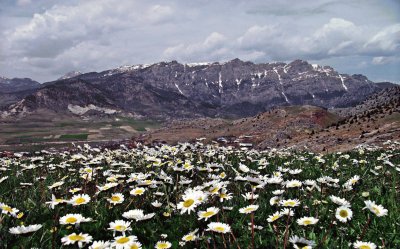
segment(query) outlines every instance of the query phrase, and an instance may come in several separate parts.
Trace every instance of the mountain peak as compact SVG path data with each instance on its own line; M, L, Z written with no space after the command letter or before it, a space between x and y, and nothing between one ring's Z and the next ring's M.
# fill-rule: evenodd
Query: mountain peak
M58 80L62 80L71 78L81 75L82 73L78 71L71 71L67 73L58 79Z

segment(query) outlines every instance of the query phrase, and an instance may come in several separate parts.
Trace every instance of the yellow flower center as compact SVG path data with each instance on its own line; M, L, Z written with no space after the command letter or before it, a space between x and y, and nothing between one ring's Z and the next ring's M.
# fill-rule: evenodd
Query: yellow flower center
M213 211L209 211L204 213L201 215L204 217L209 217L215 214Z
M287 201L286 203L285 201L285 206L293 206L297 203L296 202L292 201Z
M374 207L372 207L373 212L378 215L380 214L380 210L378 208Z
M225 228L221 226L217 226L219 227L215 227L214 230L221 232L224 232L225 230Z
M219 191L219 187L213 187L215 188L211 188L210 192L213 193L215 193Z
M74 217L70 217L66 219L66 223L71 223L69 224L74 223L78 220Z
M348 212L345 210L341 210L339 213L340 216L344 218L348 217Z
M305 220L304 223L306 225L310 225L312 223L311 220Z
M193 205L194 201L193 199L189 199L185 201L184 200L183 206L187 208Z
M82 197L80 197L76 199L75 203L77 204L81 204L85 202L86 200Z
M139 248L137 244L132 244L134 245L131 245L130 249L138 249Z
M143 193L144 191L142 189L138 189L134 191L135 196L136 195L139 195Z
M157 247L157 248L162 249L170 248L168 247L170 246L166 243L159 243Z
M12 208L9 206L6 205L2 207L3 210L8 212L12 212Z
M274 215L276 216L273 216L271 220L274 221L280 218L280 216L278 215Z
M84 240L84 237L79 235L73 234L75 235L70 235L68 238L73 241L79 241Z
M367 245L362 245L358 248L363 249L371 249L371 247Z
M185 237L185 240L190 241L194 240L194 236L193 235L189 235Z
M121 198L118 196L112 196L111 199L113 202L117 202L120 201Z
M123 237L121 238L120 238L117 240L115 241L119 244L124 244L130 241L131 240L127 237Z
M249 208L245 208L245 212L250 212L254 211L254 208L248 207Z
M115 230L119 231L123 231L126 230L126 226L122 225L117 225L116 227L115 225Z

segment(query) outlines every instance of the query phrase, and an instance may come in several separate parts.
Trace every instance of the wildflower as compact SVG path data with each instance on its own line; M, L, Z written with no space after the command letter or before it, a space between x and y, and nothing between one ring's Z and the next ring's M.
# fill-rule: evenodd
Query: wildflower
M282 206L287 207L295 207L300 205L300 201L297 199L289 199L287 200L282 200L278 203Z
M196 230L189 233L182 237L182 240L186 242L193 241L197 240L198 238L198 236L196 234L198 230L197 228Z
M292 216L294 216L294 212L293 210L288 208L284 208L280 213L283 215Z
M200 211L197 213L199 218L197 219L199 220L204 219L206 221L211 217L215 215L219 212L219 208L214 207L210 207L205 211Z
M74 206L82 205L87 204L90 200L90 199L89 195L85 194L77 194L79 195L74 195L68 203L73 205Z
M297 220L297 224L304 226L313 225L317 223L319 219L317 219L313 217L305 217L301 218Z
M376 247L377 246L373 243L371 242L367 242L357 241L354 244L354 248L359 249L375 249Z
M227 233L231 232L231 227L227 224L219 222L212 222L208 224L208 228L207 231L211 231L219 233Z
M291 181L287 181L285 184L287 188L293 188L300 187L302 186L302 182L298 180L289 180Z
M282 199L278 196L275 196L271 198L269 202L271 206L273 206L279 204L279 203L281 200Z
M134 196L143 195L143 194L146 190L147 189L140 187L139 187L132 189L130 192L130 194Z
M86 218L84 217L80 214L67 214L59 219L60 224L64 225L68 225L79 224L83 222L88 222L92 220L91 218Z
M64 245L68 245L78 243L79 248L82 248L84 243L90 243L92 240L92 236L88 235L90 234L86 234L80 233L81 234L72 233L62 238L61 241Z
M353 212L346 206L341 206L336 209L336 212L335 217L340 221L345 223L346 222L350 220L351 220Z
M0 209L1 209L3 214L11 215L15 217L19 211L18 209L10 207L10 206L3 203L0 203Z
M259 195L249 192L245 193L247 194L242 194L243 197L247 200L256 200L259 196Z
M144 211L140 209L133 209L135 210L130 210L126 212L124 212L122 216L127 219L135 219L137 221L145 220L150 219L153 217L154 217L155 213L152 213L144 215Z
M110 248L110 242L108 241L94 241L90 247L88 248L91 249L106 249Z
M60 182L55 182L55 183L47 187L50 189L56 188L59 187L65 183L62 181L58 181Z
M246 173L250 171L250 169L245 165L240 163L239 165L239 169L243 172Z
M364 201L364 202L366 206L364 209L366 208L370 210L372 212L377 216L379 217L387 215L388 211L388 210L383 207L382 205L376 205L374 201L366 200L368 201Z
M180 209L181 209L181 214L187 212L190 214L191 210L192 211L196 208L199 203L198 199L193 195L185 195L182 202L178 203L177 208Z
M335 195L331 195L329 198L331 199L331 201L338 205L342 206L346 206L349 207L350 205L350 203L346 200L342 198L334 196Z
M9 231L12 234L25 234L34 232L40 229L43 226L40 224L34 224L36 225L23 226L25 225L10 228Z
M252 213L252 212L257 210L259 206L257 205L249 205L249 206L239 209L239 212L242 213L247 214Z
M124 195L120 193L115 193L108 199L107 200L107 201L114 205L119 204L121 204L125 199L124 200Z
M155 246L156 249L166 249L171 247L173 245L170 242L166 241L158 241Z
M116 248L114 249L122 249L131 248L131 245L135 245L132 243L137 242L137 237L133 235L129 236L122 235L124 236L119 236L115 237L113 243L112 241L112 246ZM139 249L141 247L141 243L140 245Z
M52 196L52 200L48 202L45 203L49 205L51 209L54 209L56 205L60 204L65 202L65 200L60 198L56 198L53 194Z
M271 223L272 222L276 221L277 220L281 217L282 217L282 214L279 212L275 212L274 214L269 216L267 220L267 221Z
M286 190L281 190L280 189L273 191L272 194L277 196L282 195L285 191Z
M155 201L150 204L154 207L158 208L162 206L162 203L161 203L156 200L157 201Z
M130 227L131 222L127 222L122 220L117 220L113 222L110 222L109 225L110 227L107 229L110 230L114 231L114 235L115 233L116 232L122 232L125 237L125 231L131 231L132 229Z
M289 242L292 243L294 248L297 249L310 249L315 246L315 242L311 240L308 240L304 238L298 237L296 234L295 236L291 236L289 239Z
M229 200L233 198L232 193L227 193L227 190L226 189L222 189L220 193L219 194L220 202L223 202L225 200Z
M138 241L134 241L129 244L129 249L142 249L142 244Z

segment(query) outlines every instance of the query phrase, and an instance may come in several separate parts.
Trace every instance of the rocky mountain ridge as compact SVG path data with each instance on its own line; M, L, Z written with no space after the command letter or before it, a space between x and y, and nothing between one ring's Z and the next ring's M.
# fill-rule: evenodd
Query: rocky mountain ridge
M296 60L290 63L264 63L256 64L235 59L224 63L207 63L181 64L176 61L164 62L148 65L125 66L101 72L95 72L80 74L44 84L33 93L9 107L1 116L24 116L38 109L47 109L53 112L71 113L71 115L102 114L116 113L138 117L155 119L165 119L207 117L229 117L234 118L251 116L268 110L275 106L298 105L311 105L326 108L336 108L353 106L362 101L368 96L388 86L374 83L362 75L353 75L341 74L328 66L313 65L301 60Z

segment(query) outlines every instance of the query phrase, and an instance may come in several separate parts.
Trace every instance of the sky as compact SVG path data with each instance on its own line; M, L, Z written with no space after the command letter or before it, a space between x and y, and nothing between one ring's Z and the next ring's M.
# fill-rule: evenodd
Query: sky
M322 0L318 1L296 0L163 0L0 0L0 30L2 37L0 44L0 75L10 78L17 77L28 77L41 82L54 80L71 71L89 72L106 70L124 65L147 64L175 60L183 63L225 61L236 58L257 63L278 62L288 62L298 59L306 60L312 63L331 66L341 73L354 74L363 74L373 81L388 81L400 83L400 0Z

